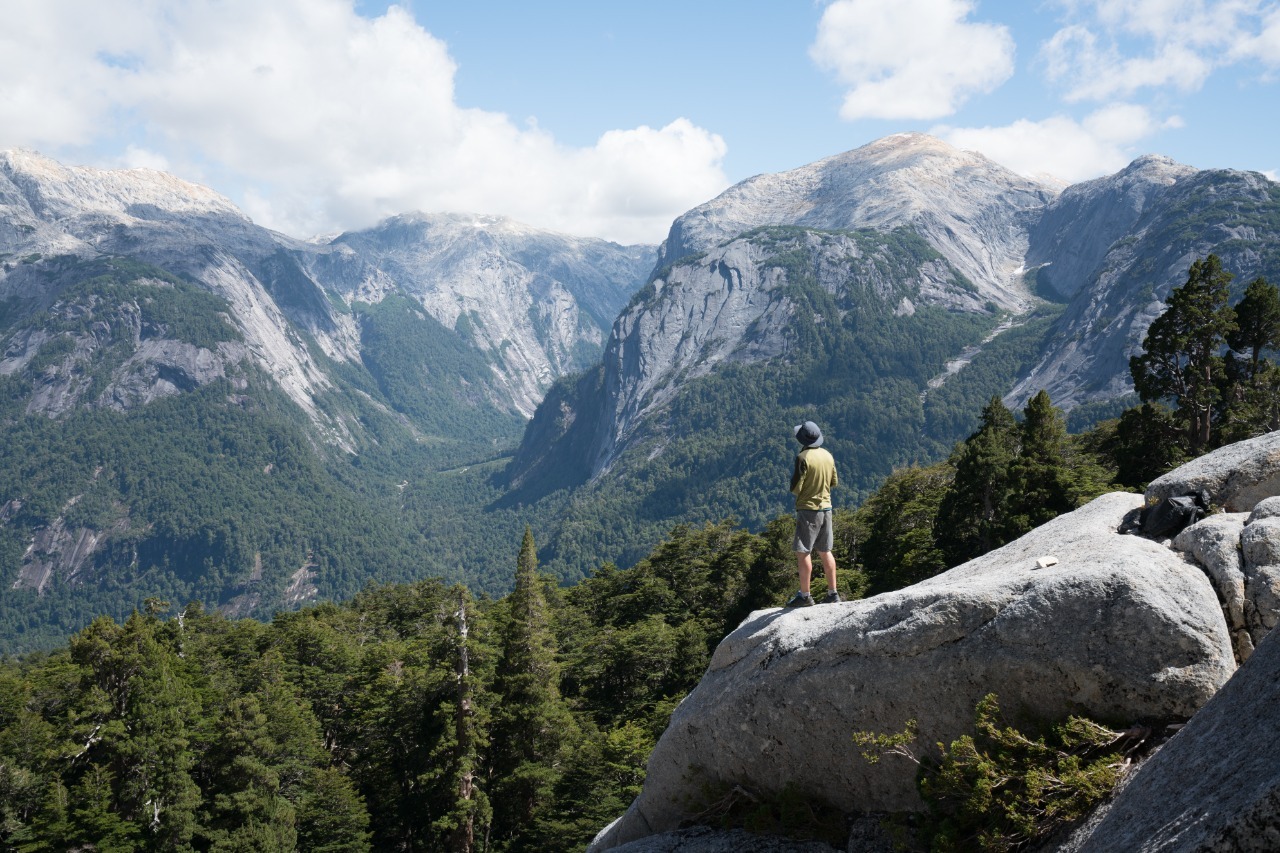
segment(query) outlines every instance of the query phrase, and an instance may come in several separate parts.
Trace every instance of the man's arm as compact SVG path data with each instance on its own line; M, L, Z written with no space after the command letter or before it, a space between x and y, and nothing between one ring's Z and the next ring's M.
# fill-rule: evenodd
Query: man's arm
M807 469L807 465L800 455L795 456L793 475L790 484L790 492L794 494L797 492L803 478L804 474Z

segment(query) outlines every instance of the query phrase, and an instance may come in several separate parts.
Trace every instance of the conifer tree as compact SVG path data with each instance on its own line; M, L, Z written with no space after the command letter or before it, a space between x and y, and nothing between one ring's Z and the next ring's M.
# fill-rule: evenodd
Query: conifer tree
M441 733L431 752L431 768L425 776L432 782L437 816L431 828L452 853L470 853L477 848L477 833L486 833L491 819L489 799L481 787L480 755L486 744L486 703L479 694L484 688L472 667L474 603L464 586L458 585L451 591L455 606L449 621L445 644L439 657L451 669L442 682L442 700L435 712L438 719L436 729Z
M936 526L940 504L956 476L951 464L944 462L925 468L913 467L893 472L886 481L855 513L856 524L861 533L858 549L858 560L870 579L872 593L877 593L902 588L937 574L946 568L946 558L938 547Z
M297 810L297 837L299 849L311 853L365 853L371 849L369 841L369 815L363 801L349 779L336 768L326 768L313 771Z
M119 770L111 786L116 793L110 803L121 818L142 829L155 844L170 849L184 849L197 830L196 812L201 794L191 775L195 763L187 722L199 717L197 697L183 676L184 664L157 636L160 623L154 611L145 617L135 611L121 627L101 617L71 642L72 659L86 667L100 694L87 696L86 719L93 720L98 733L85 738L85 758Z
M1166 311L1152 323L1143 342L1144 354L1130 358L1130 368L1136 390L1144 402L1171 400L1177 404L1177 414L1184 422L1188 448L1194 455L1211 447L1213 411L1219 402L1225 367L1221 351L1228 335L1235 331L1234 313L1227 303L1232 275L1224 270L1218 257L1212 255L1192 263L1186 283L1170 293Z
M1222 428L1224 442L1240 440L1280 428L1280 366L1267 359L1266 354L1280 349L1280 290L1258 277L1249 285L1235 310L1237 328L1227 335L1227 342L1233 352L1227 364L1227 383Z
M1062 415L1052 404L1047 391L1041 390L1028 402L1020 428L1020 445L1018 455L1010 470L1010 488L1001 537L1004 542L1010 541L1076 506L1076 490L1071 471L1067 465L1069 439Z
M940 504L936 526L939 546L952 566L987 552L1002 543L1002 526L1011 487L1010 470L1018 454L1018 428L1013 415L998 396L994 396L982 412L979 429L964 442L954 456L955 477Z
M1247 353L1246 360L1249 366L1245 375L1252 376L1258 372L1264 362L1264 352L1280 350L1280 289L1260 277L1250 283L1241 300L1235 308L1236 328L1227 334L1227 342L1236 353Z
M493 829L498 841L511 841L512 849L522 849L521 835L532 828L537 814L550 801L558 773L557 765L563 746L571 742L573 722L559 691L560 672L556 645L531 530L526 527L516 568L514 589L507 599L509 611L501 635L502 652L493 688L497 704L492 731Z

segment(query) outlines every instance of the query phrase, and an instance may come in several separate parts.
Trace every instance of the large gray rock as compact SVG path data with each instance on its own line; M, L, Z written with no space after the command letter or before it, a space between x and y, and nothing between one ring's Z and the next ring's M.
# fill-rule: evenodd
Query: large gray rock
M650 758L645 788L626 814L599 835L592 850L602 850L677 827L695 804L702 782L734 783L766 795L792 783L848 812L920 809L911 762L890 756L873 765L862 759L850 737L854 731L894 732L916 718L921 751L971 730L974 705L988 692L998 693L1003 709L1056 719L1072 712L1122 723L1144 718L1188 717L1204 704L1236 669L1220 604L1206 575L1180 555L1152 541L1115 532L1125 515L1142 504L1141 496L1115 492L1059 518L1000 549L915 586L865 600L802 609L757 611L720 644L701 683L679 707ZM1053 555L1058 563L1038 569L1040 558Z
M1259 502L1251 513L1225 513L1213 515L1183 530L1173 541L1173 547L1195 559L1208 574L1220 599L1236 648L1237 659L1242 662L1247 659L1259 641L1280 622L1280 497L1270 497Z
M1238 660L1244 662L1254 649L1253 630L1256 626L1253 604L1246 594L1246 578L1241 550L1241 535L1248 517L1246 513L1224 513L1213 515L1185 529L1174 539L1173 546L1176 550L1189 554L1206 570L1222 604L1224 614L1230 629Z
M1207 490L1214 504L1230 512L1249 512L1262 500L1280 494L1280 430L1256 438L1228 445L1191 461L1156 479L1149 484L1146 494L1148 504L1172 496Z
M1257 851L1261 853L1280 850L1280 713L1280 637L1271 636L1259 644L1254 654L1229 682L1162 750L1138 768L1100 821L1082 838L1073 838L1059 850L1098 853L1113 851L1177 853L1184 851Z
M1241 531L1240 542L1245 580L1246 603L1251 609L1251 628L1255 645L1280 622L1280 497L1272 497L1258 503Z

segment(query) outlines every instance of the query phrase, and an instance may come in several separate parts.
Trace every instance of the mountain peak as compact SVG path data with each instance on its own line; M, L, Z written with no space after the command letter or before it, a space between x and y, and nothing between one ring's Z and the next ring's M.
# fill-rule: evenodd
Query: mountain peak
M58 219L85 213L106 213L147 219L157 211L169 214L229 214L242 219L246 218L231 201L207 187L183 180L167 173L145 168L106 170L83 166L68 166L36 152L24 149L0 150L0 180L6 179L14 185L37 217L44 219Z
M1167 155L1147 154L1137 158L1115 175L1113 179L1128 179L1134 177L1140 177L1147 181L1168 184L1172 184L1181 179L1197 172L1196 168L1180 163Z
M924 133L900 133L786 172L757 176L728 189L717 198L686 213L674 222L661 259L667 263L702 252L752 228L770 225L789 225L832 230L913 228L970 279L982 297L1004 308L1021 309L1024 305L1019 273L1026 247L1026 219L1058 195L1060 187L1022 176L975 152L961 150Z

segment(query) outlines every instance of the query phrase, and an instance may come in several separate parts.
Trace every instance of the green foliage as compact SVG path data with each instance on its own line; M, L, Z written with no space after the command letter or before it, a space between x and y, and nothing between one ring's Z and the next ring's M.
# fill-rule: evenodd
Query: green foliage
M1144 407L1126 410L1102 447L1114 457L1123 483L1142 484L1174 463L1222 445L1280 429L1280 369L1273 357L1280 345L1280 291L1261 277L1252 280L1235 306L1228 306L1230 275L1215 254L1192 264L1186 284L1170 293L1166 311L1153 322L1144 341L1145 353L1130 360L1135 387L1144 401Z
M901 732L885 733L876 733L864 731L855 731L852 737L853 742L860 748L860 754L870 764L877 764L887 754L897 754L915 760L909 746L916 738L918 733L918 722L914 718L908 721Z
M1073 716L1035 736L1003 723L995 694L989 694L975 706L975 734L962 736L943 747L940 761L922 766L918 785L931 814L923 834L934 851L1005 851L1020 848L1083 816L1114 789L1122 765L1115 747L1119 734L1085 718Z
M1125 411L1116 421L1100 426L1093 436L1099 451L1110 461L1117 472L1117 482L1130 488L1143 489L1152 480L1186 461L1188 457L1185 451L1185 434L1169 409L1161 404L1148 402Z
M1129 359L1135 388L1144 402L1171 400L1177 404L1176 415L1185 422L1188 448L1194 454L1210 448L1212 415L1221 397L1220 385L1226 367L1221 352L1227 336L1236 330L1234 313L1227 305L1232 275L1224 270L1216 254L1193 262L1186 283L1169 294L1167 310L1151 324L1143 343L1144 353Z
M494 790L494 836L514 850L535 848L527 834L548 804L557 781L561 755L574 738L572 718L560 692L560 669L550 607L546 599L545 584L537 570L537 559L532 532L526 527L515 572L515 588L506 600L506 617L501 636L501 654L493 687L497 703L492 729L493 748L490 763L500 782Z
M1018 430L1012 414L998 397L993 397L983 411L981 426L958 450L954 463L956 471L952 485L942 499L938 510L939 544L949 564L955 565L987 552L1002 543L1006 510L1012 486L1011 468L1018 454Z
M923 468L911 467L894 472L886 481L855 513L858 564L870 579L870 590L875 593L901 588L935 575L947 568L947 560L938 544L939 533L936 527L940 505L955 477L955 469L949 462Z
M1280 349L1280 290L1260 277L1250 283L1241 300L1235 307L1236 329L1227 335L1227 342L1232 351L1227 360L1226 385L1222 394L1223 403L1219 426L1223 443L1246 439L1280 428L1280 366L1275 363L1274 356Z
M782 518L775 541L725 524L678 529L633 570L606 568L577 588L561 592L538 572L531 531L519 550L516 591L503 600L473 599L465 588L435 580L368 586L346 604L328 603L276 615L270 623L232 619L192 603L176 613L156 598L121 622L99 617L61 649L0 664L0 849L63 850L90 843L121 850L481 850L509 851L579 848L632 801L643 782L647 758L671 711L699 679L733 612L777 603L785 593L771 579L775 571L795 571Z

